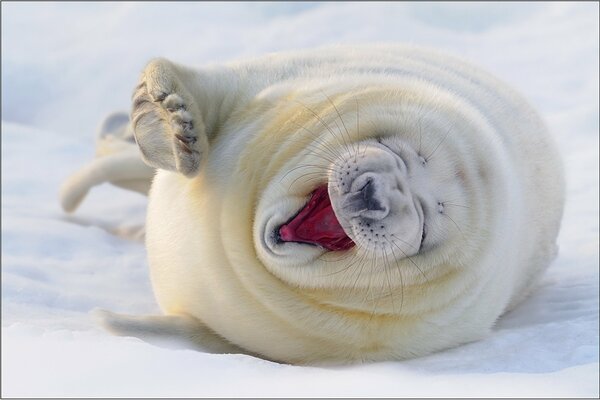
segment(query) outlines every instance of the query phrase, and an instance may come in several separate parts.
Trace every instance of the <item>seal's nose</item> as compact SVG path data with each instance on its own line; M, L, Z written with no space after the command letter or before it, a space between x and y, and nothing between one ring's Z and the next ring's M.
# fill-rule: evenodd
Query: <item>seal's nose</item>
M366 173L356 178L351 186L351 191L345 197L343 207L345 211L355 217L362 217L376 220L380 220L386 217L389 212L389 208L385 185L376 174Z

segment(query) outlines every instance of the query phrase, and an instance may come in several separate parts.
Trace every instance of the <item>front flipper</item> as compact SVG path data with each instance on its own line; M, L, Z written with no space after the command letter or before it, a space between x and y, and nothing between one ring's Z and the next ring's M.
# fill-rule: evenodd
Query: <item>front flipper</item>
M144 159L149 166L173 171L177 171L188 177L194 177L199 173L202 161L206 156L209 146L202 115L199 109L202 105L193 96L188 87L193 79L188 76L172 63L164 59L156 59L148 64L133 95L132 124L136 140Z
M134 316L115 313L98 309L91 312L103 327L112 333L121 336L130 336L139 338L150 343L163 345L167 344L171 346L178 344L185 346L192 345L202 351L210 353L221 354L225 353L254 355L222 338L200 321L190 316L180 315Z

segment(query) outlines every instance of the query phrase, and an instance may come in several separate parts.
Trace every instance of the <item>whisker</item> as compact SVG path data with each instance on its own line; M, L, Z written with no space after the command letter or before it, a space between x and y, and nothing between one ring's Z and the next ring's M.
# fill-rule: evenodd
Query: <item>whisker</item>
M396 236L394 235L396 234L390 234L390 237L392 237L396 240L401 242L410 247L418 251L418 248L411 244Z
M345 143L339 139L339 138L335 133L316 112L301 102L297 100L294 100L301 105L307 110L314 116L315 116L320 123L325 127L338 142L342 147L347 148Z
M418 155L421 156L422 154L422 116L420 115L418 120L418 124L419 138L419 148Z
M464 234L456 222L447 214L442 212L440 214L445 216L450 219L461 234L463 237L464 239Z
M394 257L395 261L396 269L400 278L401 297L401 301L400 308L399 312L401 312L403 308L404 300L404 281L401 268L398 263L398 260L394 252ZM390 248L393 253L393 249Z
M331 104L335 110L343 126L345 131L348 138L348 144L351 145L352 143L352 139L350 134L340 113L338 109L334 103L328 95L322 91L322 92ZM350 150L349 147L348 150Z
M446 202L442 202L442 205L445 206L447 205L450 206L460 207L470 209L471 207L463 205L455 204Z
M298 166L294 167L289 170L280 178L279 182L283 181L289 174L299 169L308 168L316 168L320 170L321 172L326 171L333 172L333 169L321 165L307 164L303 164Z
M301 144L305 146L308 151L308 154L315 156L321 159L326 161L331 164L335 164L338 160L337 155L335 158L327 152L323 151L324 149L317 147L315 143L305 143L304 141L291 139L290 137L289 141Z
M421 274L426 281L428 280L427 276L425 274L412 258L405 253L396 243L386 238L386 239L390 244L394 245L397 249L401 251L405 258L407 258Z
M294 121L289 121L294 124L299 128L303 129L311 134L313 138L317 141L317 143L321 145L326 152L334 159L338 159L341 155L336 149L331 147L325 142L324 143L324 138L320 137L315 133L304 126L299 124L298 123Z
M296 182L302 179L309 177L314 177L326 179L327 175L324 171L313 171L311 172L307 172L297 177L292 181L288 187L288 189L291 189Z
M305 185L311 182L318 180L325 181L324 184L327 180L327 176L326 174L322 175L318 175L321 173L319 172L314 172L310 173L307 173L303 175L298 177L292 181L288 187L288 191L292 188L295 183L301 179L308 177L306 176L316 175L309 179L304 180L303 182Z
M326 263L333 263L347 260L348 258L352 258L354 255L349 251L342 252L343 256L338 258L327 260L322 258L324 255L330 253L330 251L326 251L328 252L325 252L317 258L319 260Z
M385 246L382 246L385 264L384 273L385 271L386 279L388 284L389 294L391 297L392 306L392 310L394 314L396 313L395 308L394 298L393 291L394 293L392 286L388 270L388 266L390 265L385 248Z
M356 286L364 268L365 264L364 262L367 257L367 255L366 255L361 259L360 268L351 290L354 291L356 288ZM364 303L364 298L363 301Z
M364 259L365 255L361 253L360 258L357 254L356 256L355 254L356 258L354 261L343 268L337 271L332 272L327 274L321 275L319 276L329 276L337 274L347 270L356 265L360 264Z
M438 144L431 154L429 156L425 157L425 159L427 162L431 160L432 156L433 156L440 146L446 139L450 133L452 129L451 126L446 133L444 137Z
M371 297L370 300L374 300L373 309L370 316L369 322L371 322L377 310L381 296L374 296L376 297ZM375 247L374 250L374 258L371 267L371 271L376 270L376 269L378 265L378 260L377 247ZM371 291L372 285L372 283L371 285L373 275L372 272L369 276L368 288L366 297L369 298L369 292Z

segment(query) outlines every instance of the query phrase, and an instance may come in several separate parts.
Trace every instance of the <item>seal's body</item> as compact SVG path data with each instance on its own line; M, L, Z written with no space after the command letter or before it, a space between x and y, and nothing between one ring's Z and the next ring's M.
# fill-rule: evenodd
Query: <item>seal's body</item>
M485 337L501 314L522 299L556 254L556 241L564 200L562 170L557 151L540 118L516 93L486 73L452 57L410 46L335 47L280 55L216 67L192 69L161 59L152 61L144 71L133 100L132 127L145 162L159 170L151 187L146 230L146 240L154 292L167 317L129 318L106 314L107 325L120 332L172 332L219 351L241 351L284 362L303 363L401 359L429 353Z

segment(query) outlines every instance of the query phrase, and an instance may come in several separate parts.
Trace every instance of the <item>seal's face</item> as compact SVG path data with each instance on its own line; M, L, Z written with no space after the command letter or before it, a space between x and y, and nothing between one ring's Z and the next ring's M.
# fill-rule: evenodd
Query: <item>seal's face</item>
M411 148L395 138L358 143L332 163L327 185L316 188L307 204L289 221L278 229L280 241L310 243L332 251L349 249L356 244L365 249L395 248L407 257L416 254L422 246L425 236L424 208L430 208L431 197L425 170L426 161Z
M385 105L375 103L361 112L356 110L356 99L334 105L330 97L319 105L303 105L306 118L293 124L295 141L291 137L283 147L288 149L288 159L263 191L255 219L258 253L266 267L273 273L289 283L303 287L377 287L391 292L391 287L404 285L433 276L426 270L432 262L423 262L422 257L440 257L454 250L457 241L447 240L451 236L459 236L463 240L471 222L465 212L470 201L460 158L454 152L464 150L451 145L442 145L447 135L452 134L452 118L442 112L427 114L425 104L417 108L392 103L388 97Z
M356 244L367 249L384 248L394 246L406 256L415 255L421 247L425 236L424 208L431 199L425 168L426 161L411 148L394 138L359 143L350 151L343 154L332 164L327 187L318 187L303 210L279 230L281 240L302 242L320 245L329 250L346 250Z

